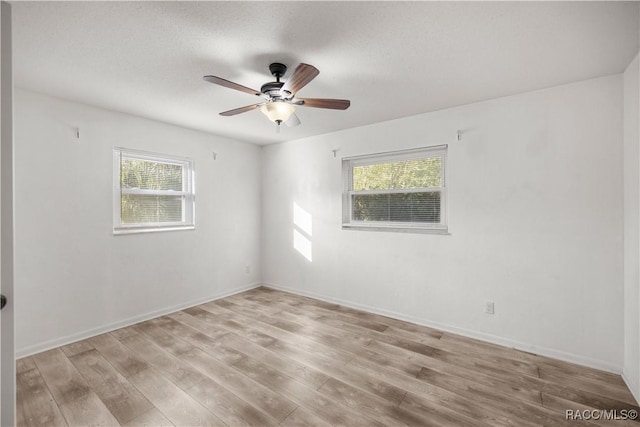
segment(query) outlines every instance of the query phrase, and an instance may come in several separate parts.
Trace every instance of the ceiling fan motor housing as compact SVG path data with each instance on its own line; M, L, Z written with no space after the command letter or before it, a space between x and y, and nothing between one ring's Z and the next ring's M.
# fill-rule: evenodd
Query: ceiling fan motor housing
M263 85L262 85L261 89L261 93L268 95L273 98L279 98L283 95L280 90L284 84L284 82L270 82Z
M281 88L285 84L279 80L284 76L287 70L287 66L281 63L275 63L269 64L269 69L272 75L276 78L277 82L270 82L262 85L261 89L261 93L269 96L273 99L277 99L286 98L292 94L287 91L281 92Z

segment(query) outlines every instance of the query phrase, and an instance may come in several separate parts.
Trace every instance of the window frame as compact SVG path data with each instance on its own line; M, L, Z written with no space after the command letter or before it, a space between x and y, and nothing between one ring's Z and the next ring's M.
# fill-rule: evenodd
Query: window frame
M342 158L343 187L342 202L342 228L357 230L411 232L418 233L448 234L448 207L447 170L447 159L448 145L442 145L355 156ZM387 221L357 221L353 220L352 196L359 194L382 194L424 192L435 192L440 192L440 223L432 223ZM353 167L387 163L396 161L422 159L436 156L441 157L441 187L423 187L407 189L372 190L353 191Z
M113 231L114 235L195 229L195 167L194 162L191 158L119 147L113 147ZM123 157L131 159L179 165L182 166L183 180L183 191L167 190L127 189L121 188L120 175L121 161ZM184 196L182 214L183 220L179 222L135 223L123 223L121 213L122 194L169 196Z

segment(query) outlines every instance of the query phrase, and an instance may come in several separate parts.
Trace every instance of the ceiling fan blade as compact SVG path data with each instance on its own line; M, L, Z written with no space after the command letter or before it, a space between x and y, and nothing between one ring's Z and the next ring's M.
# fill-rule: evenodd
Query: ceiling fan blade
M258 108L263 105L265 104L263 103L258 103L260 104L255 104L227 111L220 113L220 115L225 116L232 116L246 112L254 110Z
M296 68L291 76L285 83L281 89L281 91L286 91L292 94L296 93L305 86L311 81L319 74L319 70L311 65L302 63L300 63Z
M250 94L258 96L262 95L260 92L255 90L235 83L219 77L213 76L204 76L203 79L208 82L226 87Z
M322 99L306 98L304 99L296 99L294 103L295 105L299 105L307 107L320 108L342 110L346 110L350 105L350 100L332 99Z
M298 116L294 113L290 116L290 118L284 123L289 127L294 127L300 125L301 123Z

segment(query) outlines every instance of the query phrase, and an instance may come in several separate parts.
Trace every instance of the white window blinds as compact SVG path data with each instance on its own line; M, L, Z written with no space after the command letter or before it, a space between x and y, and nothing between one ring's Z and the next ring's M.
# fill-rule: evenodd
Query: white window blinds
M119 233L187 228L194 228L194 207L193 162L188 159L124 149L114 149L114 232Z
M445 176L446 146L349 158L343 160L343 170L345 185L343 200L343 226L350 227L408 228L434 230L446 230L446 218L445 201L446 197Z

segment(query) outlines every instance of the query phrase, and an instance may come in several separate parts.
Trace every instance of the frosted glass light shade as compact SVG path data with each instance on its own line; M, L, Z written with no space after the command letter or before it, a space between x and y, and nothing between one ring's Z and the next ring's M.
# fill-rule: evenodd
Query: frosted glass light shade
M280 101L273 101L275 102L270 102L261 106L260 109L268 118L270 120L274 122L280 121L285 123L289 118L295 111L295 107L288 103Z

